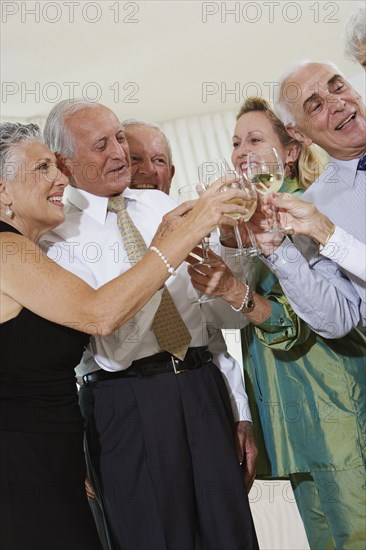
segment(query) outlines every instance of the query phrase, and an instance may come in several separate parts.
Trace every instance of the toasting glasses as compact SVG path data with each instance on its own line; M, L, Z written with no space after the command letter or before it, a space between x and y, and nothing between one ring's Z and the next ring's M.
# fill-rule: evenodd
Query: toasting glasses
M236 220L242 219L245 222L249 220L255 211L257 204L257 194L255 188L250 181L241 174L235 171L224 158L219 158L214 160L202 163L198 168L198 173L200 181L205 188L207 188L218 179L224 180L230 176L235 176L236 180L232 183L228 183L227 186L223 186L221 191L225 191L230 187L239 188L246 192L246 197L232 199L231 202L245 207L247 211L245 215L235 214L226 214ZM237 255L252 255L258 251L255 244L251 247L244 247L241 236L240 231L238 226L233 226L238 247ZM250 235L253 244L254 235Z
M199 196L205 189L202 184L198 183L198 184L187 185L182 187L178 190L179 201L180 203L185 202L191 200L196 200ZM208 265L212 262L209 257L208 251L209 251L209 237L205 237L201 240L202 252L202 259L197 261L196 266L203 265ZM200 304L205 303L212 301L216 299L214 296L208 296L208 295L199 293L199 298L191 303L196 303Z
M284 176L284 166L278 151L274 148L270 148L259 151L248 153L247 158L246 174L259 193L265 195L278 192L282 185ZM276 213L274 206L272 207L274 215L271 228L265 232L281 232L281 229L278 225L275 213Z

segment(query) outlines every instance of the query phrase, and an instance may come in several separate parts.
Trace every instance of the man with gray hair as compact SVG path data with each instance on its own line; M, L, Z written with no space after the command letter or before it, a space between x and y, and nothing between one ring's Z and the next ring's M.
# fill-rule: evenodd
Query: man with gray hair
M161 290L125 325L108 337L99 336L91 341L77 370L81 384L80 401L85 420L89 451L97 477L116 550L176 549L189 550L204 547L210 550L253 550L258 548L250 511L242 466L244 452L236 438L234 418L226 383L236 395L241 389L214 364L207 346L208 327L201 309L191 303L189 293L195 294L184 264L174 272L163 252L153 247L172 275ZM70 182L65 222L47 237L50 256L97 288L140 261L163 215L177 205L165 194L154 191L129 189L130 165L128 143L116 115L104 105L65 100L53 108L46 123L45 136L48 143L58 154L59 163Z
M129 145L131 164L131 182L130 187L134 189L152 189L159 190L168 195L175 170L172 160L172 153L169 141L158 125L147 121L130 118L121 122ZM236 374L236 386L240 387L242 380L241 368L237 361L229 354L220 329L226 316L225 311L219 307L228 308L222 300L218 300L201 305L210 328L210 339L208 346L214 357L214 362L219 365L223 371L229 371ZM241 414L234 413L238 422L237 429L241 435L241 444L245 452L245 460L243 464L244 476L247 484L250 488L255 476L255 466L257 455L257 450L254 438L250 412L245 393L245 404L241 408ZM244 275L243 270L250 279L250 271L253 266L250 261L244 265L243 261L233 257L232 252L222 247L221 254L241 279ZM231 399L235 399L234 395L229 391ZM233 326L224 326L228 328L232 332ZM155 194L156 200L159 201L159 194ZM213 246L220 244L213 242ZM240 326L236 322L236 327Z
M172 154L169 140L158 125L147 121L131 118L122 121L122 126L129 145L131 164L131 182L130 187L137 189L157 189L169 195L171 182L175 172L175 168L172 161Z
M365 175L366 159L366 111L361 96L351 87L337 67L329 63L303 62L287 73L280 82L277 110L289 134L295 139L307 145L314 143L323 148L332 158L328 167L303 195L304 200L314 203L320 211L358 240L365 243L366 227L364 211L366 195ZM310 263L293 249L293 244L287 239L276 251L276 260L272 265L287 295L294 304L296 312L317 332L328 338L342 337L355 327L366 325L366 285L351 274L344 275L331 261L319 257L317 248L309 245L309 239L295 238L298 245L304 244L303 250ZM276 236L277 245L284 238Z
M362 67L366 70L366 9L365 4L358 6L358 9L353 12L347 22L345 29L345 52L346 56L355 61L360 63Z
M294 311L318 334L329 339L329 356L323 358L319 365L324 374L324 387L328 387L333 393L328 403L313 403L317 412L313 419L317 423L317 415L329 408L329 422L335 423L334 440L326 451L330 457L329 463L320 463L317 468L300 478L295 491L301 515L312 519L318 527L307 533L311 548L362 549L366 544L365 491L366 427L366 333L364 327L366 323L366 284L351 273L344 271L335 263L319 254L319 245L305 237L293 237L293 241L281 234L264 234L258 231L256 239L269 246L264 248L265 261L276 275ZM289 134L295 139L307 145L315 143L323 148L332 157L329 166L304 194L303 199L314 203L319 210L355 238L365 243L366 237L365 209L366 203L366 111L360 96L350 85L336 67L331 63L303 62L288 72L280 81L277 111ZM337 440L337 425L347 427L345 441ZM331 350L344 357L343 364L332 361ZM335 400L338 404L337 415L331 405ZM347 247L343 247L343 254L347 254Z

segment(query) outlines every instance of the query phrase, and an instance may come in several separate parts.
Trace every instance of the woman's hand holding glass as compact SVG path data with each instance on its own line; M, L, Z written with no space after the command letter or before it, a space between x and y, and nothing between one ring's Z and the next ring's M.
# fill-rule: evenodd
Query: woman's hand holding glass
M228 185L235 182L236 177L230 176L225 182L220 180L214 183L209 190L205 191L204 187L201 183L184 186L178 190L179 198L179 203L199 199L196 206L198 206L190 211L191 216L195 214L201 217L203 225L205 224L208 214L207 209L209 209L212 217L212 210L217 211L217 223L211 227L211 231L220 224L224 222L231 226L236 224L235 217L245 214L245 208L237 204L238 199L242 201L244 194L241 190L236 187L229 188ZM199 265L209 265L217 260L209 257L208 252L209 248L208 235L202 241L202 256L194 265L198 269ZM202 295L196 303L203 303L215 299L215 298ZM223 197L221 191L225 191L225 197ZM197 253L196 257L201 257Z
M200 182L207 188L211 187L215 181L222 181L224 184L220 192L226 192L230 189L239 189L245 193L241 198L238 197L227 202L245 207L245 213L243 214L236 212L228 216L238 221L241 220L248 221L256 209L257 201L257 195L255 189L249 180L244 178L233 169L224 158L221 158L203 163L199 166L198 170ZM244 248L239 227L235 224L234 230L238 248L237 255L247 255L252 253L252 249Z

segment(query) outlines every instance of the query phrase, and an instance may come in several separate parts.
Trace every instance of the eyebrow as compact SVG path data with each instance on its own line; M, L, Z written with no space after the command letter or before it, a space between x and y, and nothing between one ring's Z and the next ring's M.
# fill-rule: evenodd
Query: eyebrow
M105 140L109 139L109 137L105 135L101 135L103 136L96 137L94 141L94 143L99 143L97 142ZM121 133L125 133L123 129L124 128L119 128L114 135L115 136L116 136Z
M55 161L51 158L49 157L42 157L36 161L35 160L35 164L42 163L42 162L46 162L50 163Z
M263 134L263 131L259 129L255 129L257 130L253 130L249 132L248 132L247 136L251 136L253 134L258 133ZM235 134L232 138L232 139L236 138L238 139L242 139L237 135Z

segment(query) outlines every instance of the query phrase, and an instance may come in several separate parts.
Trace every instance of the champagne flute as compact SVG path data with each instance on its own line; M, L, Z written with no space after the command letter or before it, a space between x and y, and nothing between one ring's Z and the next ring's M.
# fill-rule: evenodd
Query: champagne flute
M284 166L278 151L274 148L270 148L248 153L247 158L246 174L253 184L258 192L263 195L267 195L271 193L277 193L282 186L284 175ZM275 214L271 228L265 232L281 232L281 228L278 227L276 216ZM272 206L274 214L276 213L274 206Z
M199 184L186 185L182 187L178 190L179 202L182 203L190 200L194 200L198 199L200 194L206 190L202 184L198 183ZM202 251L202 259L192 266L193 267L201 265L207 265L214 262L209 259L209 241L208 237L204 237L201 241ZM193 301L192 304L196 303L200 304L209 302L214 300L217 298L214 296L209 296L205 294L202 294L197 291L199 295L198 299Z
M256 210L258 201L257 192L255 187L244 172L240 168L238 171L240 177L243 183L244 188L248 196L248 200L247 200L245 205L248 212L242 216L242 218L245 224L248 235L250 239L251 245L245 247L245 251L247 255L252 257L260 255L261 251L257 244L254 233L253 232L247 223L251 218Z
M239 180L222 187L220 192L224 192L231 188L239 188L247 192L248 199L235 198L228 201L230 203L246 207L248 211L247 215L243 216L237 213L225 214L235 220L244 219L249 219L256 209L257 200L257 196L255 191L251 185L246 185L245 181L234 169L230 167L225 158L220 158L202 163L198 168L199 179L203 186L207 188L218 179L220 179L225 182L226 177L233 175ZM238 251L233 256L246 255L250 253L244 248L239 228L236 224L234 230L238 247Z

